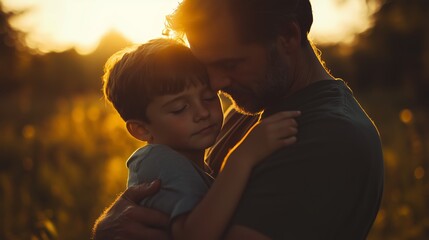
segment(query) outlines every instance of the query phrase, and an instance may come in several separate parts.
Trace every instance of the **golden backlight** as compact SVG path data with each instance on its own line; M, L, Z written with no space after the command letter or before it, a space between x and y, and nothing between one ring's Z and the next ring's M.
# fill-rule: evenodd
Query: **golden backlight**
M177 5L179 0L4 0L3 3L6 10L28 10L23 16L13 19L12 26L23 31L28 33L26 41L31 48L36 48L43 52L54 51L61 51L74 46L78 52L83 54L91 52L96 47L98 42L108 31L115 30L121 33L127 38L134 42L142 42L152 38L161 36L164 24L165 15L171 12Z
M19 17L13 19L12 26L27 33L27 45L42 52L59 51L74 47L81 54L90 53L97 45L100 39L107 31L115 30L121 33L133 42L143 42L155 37L160 37L164 26L165 15L169 14L178 4L181 0L2 0L5 10L26 10L26 13ZM370 26L369 16L374 9L367 6L365 0L358 0L342 1L341 5L338 0L313 0L314 21L311 36L317 43L326 43L352 40L354 34L361 32Z

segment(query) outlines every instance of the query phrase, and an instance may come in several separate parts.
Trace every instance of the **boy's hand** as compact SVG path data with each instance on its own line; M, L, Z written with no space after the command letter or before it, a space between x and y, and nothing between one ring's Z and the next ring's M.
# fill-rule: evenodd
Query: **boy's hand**
M155 181L151 183L145 183L128 188L125 192L120 195L116 200L98 219L95 224L93 232L93 239L96 240L125 239L129 240L160 239L171 239L168 233L169 221L169 217L166 215L158 211L140 206L136 204L145 198L154 194L160 189L160 181Z
M298 131L297 127L298 127L297 123L294 118L300 116L300 111L288 111L286 112L280 112L272 115L260 121L254 125L237 145L232 150L229 155L235 155L234 158L239 159L252 167L261 161L276 150L292 144L297 140L295 136Z

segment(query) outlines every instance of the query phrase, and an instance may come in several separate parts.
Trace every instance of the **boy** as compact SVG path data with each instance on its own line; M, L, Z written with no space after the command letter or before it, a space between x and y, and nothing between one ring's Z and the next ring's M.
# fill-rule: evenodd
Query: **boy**
M156 179L162 180L162 189L153 197L145 199L141 204L164 212L170 215L171 223L171 233L175 239L218 239L222 237L248 180L253 167L265 157L282 147L292 144L296 141L297 125L293 118L299 116L299 112L282 112L271 116L257 123L235 147L227 155L223 170L214 182L211 176L206 173L207 168L204 163L205 150L214 144L223 122L223 115L218 95L210 89L205 68L192 54L189 48L172 39L154 39L143 45L114 54L106 63L104 77L104 94L125 121L127 129L133 137L148 143L145 147L138 149L127 161L129 172L128 186Z

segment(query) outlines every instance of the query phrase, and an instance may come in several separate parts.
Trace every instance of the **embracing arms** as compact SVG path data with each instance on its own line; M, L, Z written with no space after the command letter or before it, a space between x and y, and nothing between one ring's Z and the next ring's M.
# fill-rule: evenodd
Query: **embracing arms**
M223 169L216 179L212 186L202 200L189 214L185 214L174 219L172 227L172 234L175 239L221 239L224 235L225 231L244 190L253 168L267 156L280 148L291 144L296 141L297 126L296 122L293 118L298 116L300 112L281 112L265 119L259 122L253 127L249 131L245 136L230 152L226 157Z
M134 240L143 239L164 240L171 239L168 233L169 221L169 216L153 209L141 207L137 203L143 199L156 193L160 188L160 181L155 181L151 183L145 183L130 187L118 197L112 205L106 209L103 213L97 220L94 226L93 233L93 240L106 240L121 239Z
M228 237L240 235L246 239L260 239L264 237L251 229L234 226L225 234L229 220L233 214L250 175L252 168L268 155L277 149L295 142L297 124L293 118L300 114L296 112L285 112L257 123L246 135L246 140L240 141L228 155L226 163L222 172L218 177L211 189L203 199L190 214L179 216L173 221L172 232L174 237L178 239L183 238L189 239L193 237L203 236L202 239ZM94 239L169 239L168 229L169 225L169 216L157 211L137 205L144 198L152 195L159 190L159 181L150 185L148 184L137 185L126 190L99 218L94 227Z

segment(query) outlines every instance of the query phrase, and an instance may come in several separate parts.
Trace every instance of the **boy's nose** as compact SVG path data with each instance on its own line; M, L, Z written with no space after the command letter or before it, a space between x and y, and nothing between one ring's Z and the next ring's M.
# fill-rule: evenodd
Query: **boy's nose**
M194 120L197 121L198 121L206 119L210 116L210 112L209 111L203 104L199 104L195 109L194 116Z

